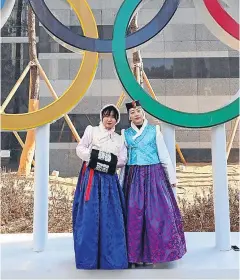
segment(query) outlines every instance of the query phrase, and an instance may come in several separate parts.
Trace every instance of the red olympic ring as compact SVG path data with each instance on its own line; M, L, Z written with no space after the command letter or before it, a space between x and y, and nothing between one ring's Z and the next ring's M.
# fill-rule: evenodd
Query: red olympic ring
M203 0L205 4L206 7L213 18L226 32L238 40L240 39L239 28L239 23L234 20L223 8L219 2L218 0Z

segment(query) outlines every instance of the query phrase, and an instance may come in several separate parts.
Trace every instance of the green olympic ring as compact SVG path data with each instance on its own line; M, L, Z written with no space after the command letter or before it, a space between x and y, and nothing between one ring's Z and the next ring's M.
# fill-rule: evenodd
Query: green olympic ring
M175 110L161 104L148 95L148 94L138 83L133 75L127 59L126 50L126 42L125 35L132 16L136 8L140 4L141 0L133 0L129 1L124 1L117 15L114 26L112 46L114 62L117 74L124 88L131 98L140 100L142 106L144 110L153 116L163 121L180 127L197 128L203 128L215 126L229 121L235 118L239 115L239 97L231 103L219 109L204 113L188 113Z

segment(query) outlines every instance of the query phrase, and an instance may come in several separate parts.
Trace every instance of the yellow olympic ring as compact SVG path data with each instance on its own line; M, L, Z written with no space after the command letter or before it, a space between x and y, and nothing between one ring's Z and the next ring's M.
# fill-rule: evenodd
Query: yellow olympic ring
M11 131L22 131L38 127L58 119L68 112L82 99L92 82L96 73L99 57L98 53L84 51L84 54L81 66L75 78L72 83L62 96L47 106L32 112L21 114L1 114L1 124L2 130ZM67 0L74 10L81 24L84 35L94 38L98 38L98 34L97 27L94 16L86 0Z

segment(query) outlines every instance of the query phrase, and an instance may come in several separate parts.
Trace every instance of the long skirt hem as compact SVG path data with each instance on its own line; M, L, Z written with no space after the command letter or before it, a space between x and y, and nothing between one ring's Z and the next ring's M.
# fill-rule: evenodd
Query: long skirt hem
M156 264L160 263L171 262L179 260L185 255L186 251L185 249L182 253L182 255L169 258L159 259L131 259L127 260L130 261L128 262L133 264L140 263L145 263Z
M174 261L181 258L186 252L186 245L183 227L183 221L171 186L167 177L164 169L161 164L144 166L128 166L126 170L124 186L127 208L127 226L126 224L127 237L128 259L130 263L158 263Z
M126 219L124 194L118 180L117 175L111 175L95 171L93 175L89 168L85 170L81 169L74 197L73 208L73 230L74 246L76 267L79 269L121 269L128 268L128 263L125 226ZM92 183L89 188L89 181ZM90 181L89 176L93 176Z

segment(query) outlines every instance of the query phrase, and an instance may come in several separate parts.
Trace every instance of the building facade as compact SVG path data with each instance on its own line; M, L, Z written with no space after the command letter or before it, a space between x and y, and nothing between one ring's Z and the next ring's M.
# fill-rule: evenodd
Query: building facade
M188 112L205 112L219 108L228 102L239 89L239 53L221 42L209 31L195 8L192 0L181 0L180 6L172 19L165 29L141 49L144 69L158 98L159 102L175 109ZM2 76L1 93L2 103L29 61L28 50L26 2L22 0L17 0L11 17L1 31L2 40L1 45L1 72ZM84 98L69 114L78 132L81 137L87 125L97 125L99 121L99 112L102 106L109 103L116 103L122 91L122 87L115 73L112 56L101 57L94 81ZM77 73L82 58L80 54L72 53L54 41L40 24L36 24L39 60L58 95L62 94L71 83ZM51 125L50 162L50 170L59 170L61 176L77 176L80 166L80 162L75 153L76 143L67 124L62 118ZM211 129L189 129L176 127L176 140L188 162L211 162ZM100 38L111 39L114 20L122 0L88 0L95 16ZM55 16L65 25L77 33L83 32L76 16L66 0L46 0L47 5ZM5 111L15 113L27 112L28 100L28 86L29 78L27 77L20 87L15 96ZM18 166L21 150L20 146L12 133L2 132L2 150L10 150L11 156L8 166L14 169ZM139 28L150 21L161 7L163 0L152 0L147 2L139 12L138 17ZM220 0L222 5L239 23L239 0ZM44 81L40 81L40 105L44 106L52 102L52 97ZM238 131L235 137L229 160L231 162L238 162L239 135ZM128 119L124 105L121 109L122 115L122 121L118 128L118 132L129 125ZM226 125L228 139L234 123L229 121ZM26 133L21 131L20 136L24 139ZM131 64L131 53L128 53L129 59Z

